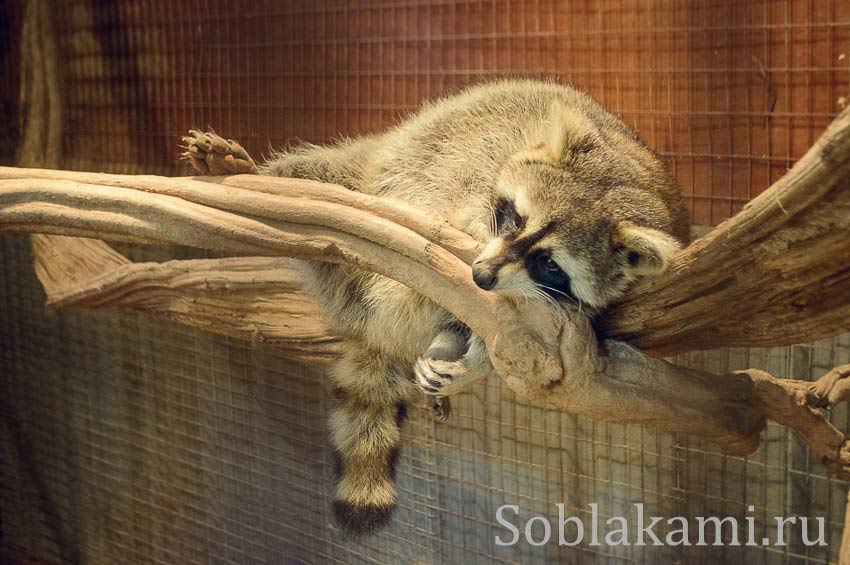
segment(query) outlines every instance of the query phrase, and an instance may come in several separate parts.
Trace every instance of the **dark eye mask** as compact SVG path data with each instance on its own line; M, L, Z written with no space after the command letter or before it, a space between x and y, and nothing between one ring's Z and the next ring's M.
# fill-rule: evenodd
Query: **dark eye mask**
M566 298L575 300L574 294L572 293L570 277L555 263L548 251L543 250L539 250L531 253L525 258L525 267L531 279L540 285L542 290L557 300Z

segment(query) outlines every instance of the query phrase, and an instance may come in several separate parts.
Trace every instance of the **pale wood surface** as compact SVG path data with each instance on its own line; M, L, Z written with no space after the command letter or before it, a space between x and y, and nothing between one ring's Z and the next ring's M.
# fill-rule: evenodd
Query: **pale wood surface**
M798 430L812 450L838 472L850 469L844 437L818 410L845 398L846 366L815 384L780 380L757 369L721 376L683 368L650 357L619 341L599 342L587 318L572 310L554 311L544 304L513 301L479 290L470 279L469 264L478 249L475 241L436 217L404 203L376 198L321 183L244 175L222 178L188 179L0 168L0 229L115 239L132 242L181 244L245 255L280 256L345 263L396 279L452 312L485 339L496 370L513 391L539 404L608 421L639 423L707 436L731 453L748 453L756 447L767 417ZM638 297L611 313L609 335L629 337L654 352L736 344L747 334L760 342L818 338L842 332L850 290L842 238L847 235L848 169L850 165L850 112L844 112L789 174L736 217L685 249L668 275L639 291ZM258 257L149 264L131 264L100 243L62 240L51 255L48 249L39 250L38 271L52 303L94 307L131 306L227 335L277 342L297 355L319 360L331 357L337 342L317 322L309 295L299 290L291 262ZM765 286L786 298L763 301L757 290ZM741 331L742 323L759 331Z

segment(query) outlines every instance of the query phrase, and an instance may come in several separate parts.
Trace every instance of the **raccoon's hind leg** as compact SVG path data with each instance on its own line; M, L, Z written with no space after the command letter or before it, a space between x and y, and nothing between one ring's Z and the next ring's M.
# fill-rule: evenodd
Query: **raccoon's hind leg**
M197 130L190 130L183 138L185 151L181 154L181 158L189 162L200 175L253 174L258 172L255 162L243 147L237 142L233 140L227 140L211 132L201 132Z
M346 533L358 535L368 533L387 524L396 505L397 491L395 480L395 469L399 454L400 430L407 413L406 400L413 388L406 376L408 370L402 363L392 359L358 341L352 340L345 343L342 357L331 370L337 402L330 419L331 439L337 458L338 483L333 508L337 522Z
M275 154L259 167L259 173L265 175L315 180L322 182L338 184L352 190L361 192L371 156L375 153L376 140L367 136L351 140L344 140L332 145L324 146L303 144L286 151Z

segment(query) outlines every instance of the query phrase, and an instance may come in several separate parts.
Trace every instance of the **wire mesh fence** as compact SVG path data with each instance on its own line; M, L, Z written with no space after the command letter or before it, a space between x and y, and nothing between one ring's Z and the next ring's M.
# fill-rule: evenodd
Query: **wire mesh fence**
M147 562L466 563L562 561L568 563L824 563L837 560L847 484L833 479L783 427L769 425L762 448L748 458L730 457L698 438L597 422L528 405L493 380L456 399L450 422L436 422L426 408L412 411L400 467L400 508L390 529L364 541L345 540L331 523L332 465L324 426L330 395L320 367L300 365L270 348L167 324L134 313L45 311L25 237L3 236L0 240L0 453L1 556L12 562L36 558L46 562ZM190 126L210 127L241 142L256 156L299 139L316 143L385 128L426 99L499 76L547 77L572 82L621 115L667 160L690 204L694 224L717 224L781 176L850 98L850 3L837 0L743 2L381 1L256 2L129 0L124 2L56 1L56 18L61 48L65 107L64 168L98 171L173 174L186 171L177 164L177 139ZM631 513L640 502L652 516L751 516L758 534L776 539L773 516L824 516L828 546L810 548L788 532L788 545L703 547L496 545L493 537L508 535L495 518L497 507L512 503L522 508L519 523L536 514L556 519L559 501L569 514L589 517L591 503L598 503L600 519ZM682 356L676 361L718 372L751 366L806 380L850 359L850 335L831 340L787 348L713 351ZM20 30L21 6L9 1L0 28L0 111L11 118L0 126L0 160L12 163L20 101L15 46ZM198 250L121 248L147 260L200 256ZM848 411L842 406L831 415L838 428L848 431Z
M713 224L730 215L780 176L808 147L850 96L850 4L833 0L662 2L572 2L537 0L355 2L164 2L135 0L121 3L62 2L57 9L65 61L68 114L66 158L78 168L175 171L175 140L190 125L215 127L257 154L298 139L312 142L376 131L427 100L476 82L503 76L537 76L572 82L621 115L668 161L691 204L695 224Z

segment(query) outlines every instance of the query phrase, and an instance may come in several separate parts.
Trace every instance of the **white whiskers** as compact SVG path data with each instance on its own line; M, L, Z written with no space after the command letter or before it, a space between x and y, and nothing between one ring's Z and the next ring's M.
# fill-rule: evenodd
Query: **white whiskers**
M552 302L554 302L553 298L544 290L548 290L561 295L573 306L577 306L579 315L581 315L583 310L584 302L576 297L554 288L537 283L535 283L537 293L544 296Z
M550 295L536 287L532 290L536 295L544 299L548 302L553 306L558 307L558 304Z
M539 283L535 283L537 287L551 291L562 295L566 298L570 300L574 300L574 297L564 292L549 286L543 285Z

